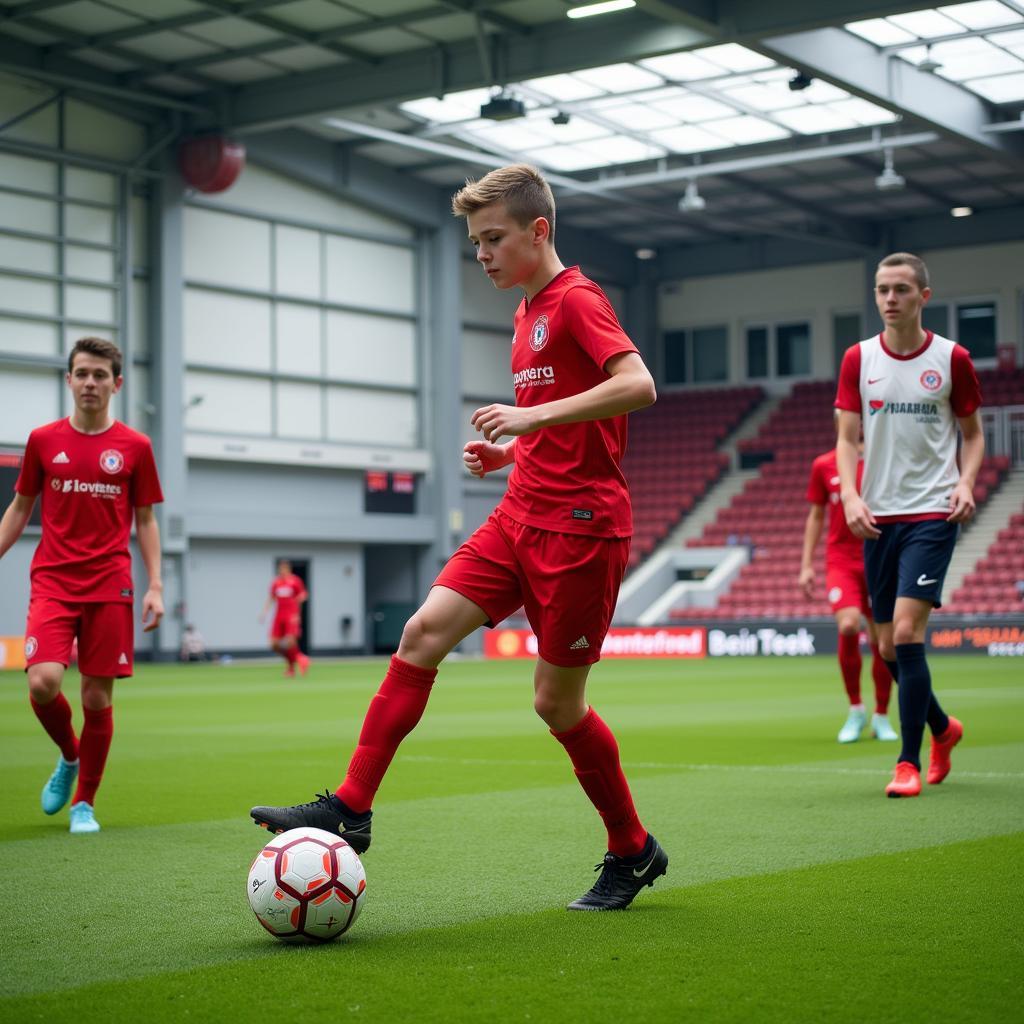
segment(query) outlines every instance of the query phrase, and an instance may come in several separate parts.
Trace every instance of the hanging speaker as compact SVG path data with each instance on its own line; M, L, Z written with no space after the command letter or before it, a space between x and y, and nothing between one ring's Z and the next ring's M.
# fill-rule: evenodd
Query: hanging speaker
M228 188L236 181L244 166L245 160L245 148L243 144L219 135L203 135L187 138L180 143L178 151L178 165L183 178L188 185L203 193L218 193Z

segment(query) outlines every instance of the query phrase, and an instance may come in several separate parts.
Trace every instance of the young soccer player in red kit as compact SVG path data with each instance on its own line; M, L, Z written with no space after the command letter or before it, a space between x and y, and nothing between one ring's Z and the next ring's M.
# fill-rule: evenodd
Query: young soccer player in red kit
M861 669L860 636L862 615L866 622L872 657L872 673L875 695L875 709L871 719L871 732L877 740L894 741L898 738L887 717L893 678L880 652L868 594L863 557L863 542L852 534L846 524L840 498L840 481L834 449L817 457L813 462L806 496L811 505L805 524L802 558L798 584L807 598L813 598L815 579L813 555L824 525L825 513L828 508L828 531L826 545L826 594L838 628L838 662L850 705L848 715L837 737L840 743L857 742L867 722L867 714L861 698ZM863 461L858 463L858 487L863 471Z
M308 592L302 580L292 572L292 565L287 559L280 559L277 564L277 573L272 581L267 599L260 616L262 622L271 604L276 601L277 605L270 633L271 648L281 655L286 662L285 677L294 677L296 665L304 676L307 672L311 660L299 649L298 639L301 634L301 618L300 605L308 599Z
M134 643L133 590L129 539L134 515L138 544L149 580L142 606L144 631L156 629L163 615L160 535L152 507L163 500L149 438L110 418L109 403L122 385L122 355L114 344L99 338L83 338L71 348L66 379L76 406L71 416L31 431L12 502L0 522L0 558L22 534L38 495L42 500L42 538L33 558L25 646L31 708L60 751L57 765L41 794L43 812L54 815L66 804L78 779L70 811L70 832L84 834L100 830L93 809L113 735L112 695L115 679L132 676ZM60 687L77 638L84 723L79 738L72 725L72 710Z
M604 822L608 847L596 885L568 906L573 910L621 910L667 869L668 857L637 815L611 730L585 700L589 669L599 658L627 560L632 525L628 490L619 466L626 444L626 414L656 400L654 383L633 343L623 332L604 293L576 268L564 268L553 246L555 211L550 187L533 167L518 165L495 171L461 189L453 199L453 213L467 218L468 233L484 271L498 289L521 287L526 295L515 315L511 356L515 406L496 404L477 409L470 420L484 440L467 443L462 459L475 477L513 465L505 497L486 522L454 553L405 629L387 674L368 711L344 781L336 791L295 807L253 807L252 818L275 833L308 824L342 834L360 853L370 845L371 803L399 744L421 718L441 660L465 637L483 625L493 626L523 605L538 639L539 654L534 673L534 708L568 755L579 782Z

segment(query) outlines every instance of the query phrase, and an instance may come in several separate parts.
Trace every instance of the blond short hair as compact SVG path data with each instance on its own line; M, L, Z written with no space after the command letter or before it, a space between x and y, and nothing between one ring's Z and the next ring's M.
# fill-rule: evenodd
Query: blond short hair
M878 263L878 270L883 267L906 266L910 267L920 290L923 290L930 287L929 280L929 273L926 265L920 257L914 254L906 252L897 252L887 256Z
M549 242L553 244L555 225L555 203L552 191L544 177L535 167L525 164L516 164L491 171L478 181L468 179L463 187L452 197L452 211L455 216L466 216L495 203L503 203L509 215L522 227L540 217L546 218L550 227Z

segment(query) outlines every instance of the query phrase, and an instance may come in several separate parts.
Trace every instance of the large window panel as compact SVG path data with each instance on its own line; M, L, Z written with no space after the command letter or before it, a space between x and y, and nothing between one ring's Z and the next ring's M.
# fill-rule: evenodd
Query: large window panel
M475 396L504 396L511 400L512 393L511 370L511 338L509 333L464 329L462 341L462 391Z
M265 379L235 377L230 375L191 371L186 374L185 422L188 430L263 436L269 436L271 432L271 382Z
M68 237L80 241L103 245L113 245L115 241L115 211L69 203L65 207L65 230Z
M57 371L0 370L0 392L6 395L17 395L18 400L0 402L0 443L23 445L34 428L59 418L61 414L59 401L61 378ZM5 496L4 504L9 500L9 496Z
M277 293L317 299L321 294L320 234L315 231L278 225L275 228L275 265Z
M853 312L833 314L833 341L835 372L838 375L846 350L863 339L860 313Z
M923 328L944 337L949 337L949 308L943 304L926 304L922 310L922 324Z
M58 355L60 351L59 329L55 323L45 323L8 317L0 317L0 351L6 354L16 354L36 356L51 356Z
M0 182L9 187L42 192L56 193L58 180L56 163L8 153L0 153Z
M417 426L415 396L341 387L327 387L327 425L328 439L336 442L361 445L380 444L414 448L419 440Z
M114 204L118 201L117 178L111 174L69 165L65 173L65 192L70 197Z
M663 360L664 380L665 384L675 384L684 383L688 380L687 367L687 345L689 332L685 330L666 331L663 336Z
M323 313L319 308L280 302L276 304L276 356L274 369L278 372L306 376L320 376L322 372L321 323Z
M262 291L270 290L270 224L261 220L187 206L184 215L184 261L186 279Z
M751 379L760 379L767 378L769 373L768 356L768 329L764 327L749 327L746 332L747 376Z
M322 417L322 395L320 385L289 382L276 383L276 403L277 435L284 438L311 439L318 439L322 437L323 430Z
M477 261L470 259L460 260L462 295L462 315L464 321L475 324L493 326L497 330L505 330L511 343L513 317L517 307L522 300L522 292L518 289L498 290L485 274Z
M113 251L70 246L65 249L65 271L68 276L82 278L102 282L113 282L115 274L115 260Z
M779 324L776 329L776 367L778 376L802 376L809 375L811 370L811 347L810 324L800 322L794 323Z
M969 351L973 360L994 359L996 355L996 308L994 303L981 303L957 304L957 331L956 340Z
M115 306L116 294L113 289L98 288L79 285L68 285L65 289L66 314L70 317L77 319L107 323L114 323L117 318Z
M64 327L64 344L63 353L68 354L78 340L85 337L100 337L122 347L116 330L89 325L70 323ZM69 403L69 412L71 407Z
M138 196L132 196L130 200L131 257L133 266L142 267L149 267L149 243L147 207L146 200Z
M0 309L6 312L12 312L51 316L55 315L58 308L58 286L53 283L9 276L0 274Z
M694 382L719 382L728 380L728 329L724 326L694 328L692 332L693 358L693 374Z
M336 303L412 313L415 305L415 273L413 252L409 249L351 238L329 235L326 240L327 263L325 288L327 299Z
M415 354L415 326L412 322L387 317L335 311L327 311L327 375L334 379L404 386L413 386L416 377Z
M0 232L0 268L48 274L56 274L58 269L58 246L54 243L4 235Z
M185 351L187 362L250 370L267 371L271 370L271 304L269 300L232 295L203 289L186 288L184 305Z
M50 200L33 198L0 191L0 222L7 230L29 232L50 235L56 235L58 228L58 207L56 202Z

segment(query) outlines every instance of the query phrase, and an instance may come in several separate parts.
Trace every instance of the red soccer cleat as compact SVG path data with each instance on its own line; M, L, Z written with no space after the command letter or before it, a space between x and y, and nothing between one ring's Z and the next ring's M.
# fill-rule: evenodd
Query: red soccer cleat
M953 749L961 740L963 736L963 727L961 722L950 715L948 729L939 737L932 736L929 767L927 774L927 782L931 785L936 785L942 782L951 771L951 754Z
M921 793L921 787L920 772L914 765L908 762L902 761L897 764L893 779L887 786L885 791L887 796L891 798L910 797L916 797Z
M289 665L284 669L284 678L293 678L295 675L295 671L293 666Z
M306 676L310 665L310 658L306 655L300 652L297 657L298 668L302 676Z

